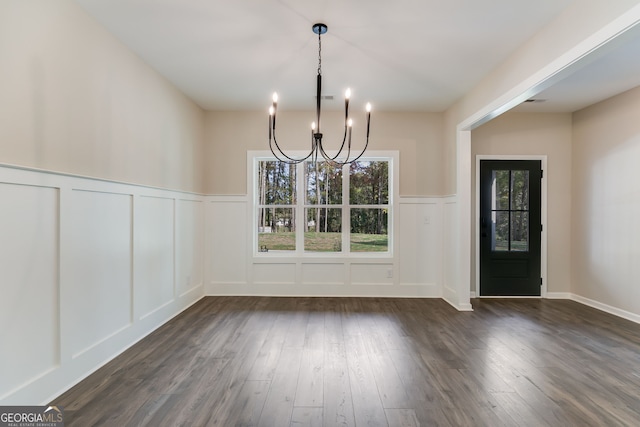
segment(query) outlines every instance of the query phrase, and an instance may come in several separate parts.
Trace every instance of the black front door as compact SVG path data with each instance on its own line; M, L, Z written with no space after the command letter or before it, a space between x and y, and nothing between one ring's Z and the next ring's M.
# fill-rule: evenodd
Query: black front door
M541 296L541 182L542 174L540 160L480 160L480 296Z

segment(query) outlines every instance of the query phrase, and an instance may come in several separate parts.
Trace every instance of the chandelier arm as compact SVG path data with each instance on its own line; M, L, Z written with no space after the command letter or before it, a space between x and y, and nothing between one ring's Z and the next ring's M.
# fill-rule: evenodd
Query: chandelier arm
M277 160L290 164L297 164L302 162L306 160L311 157L315 150L314 144L312 142L312 148L309 154L304 157L300 158L294 158L289 156L280 148L275 135L275 129L273 129L273 140L273 144L271 139L269 141L269 146L272 153ZM280 155L276 154L275 150L272 148L274 143L276 148ZM282 159L281 156L287 159L287 160Z
M354 159L347 162L345 162L345 164L347 163L351 164L355 162L361 158L364 154L368 146L369 140L369 136L367 135L366 139L365 146L358 156L357 155Z
M369 143L370 127L370 111L367 114L367 119L366 138L365 145L363 149L358 156L353 159L350 163L356 162L356 161L362 157L365 152L367 148ZM369 108L367 109L370 110Z
M352 160L346 163L352 164L361 158L364 154L366 150L368 147L369 142L370 126L370 113L368 113L367 116L367 121L366 138L365 145L363 149L358 156L357 156ZM350 140L349 142L349 150L350 148Z
M345 160L346 163L350 163L349 159L351 154L351 141L352 129L349 129L348 131L349 135L348 135L347 154Z
M335 158L325 157L324 153L326 154L322 148L320 148L321 153L323 153L323 157L331 164L335 166L341 166L354 163L360 159L365 153L369 143L369 135L367 134L364 148L362 150L355 158L349 160L351 148L349 143L347 157L345 161L336 161Z
M352 129L350 128L347 130L348 134L347 154L346 156L343 164L350 164L351 162L349 161L351 150L351 141ZM341 148L340 153L342 150Z
M322 144L319 145L319 149L321 152L323 158L330 161L335 161L335 159L339 157L339 156L342 152L347 138L347 134L348 128L347 124L345 123L344 133L343 136L343 140L339 149L335 156L331 157L324 149Z
M278 154L277 155L270 143L270 149L272 154L275 158L277 161L288 164L293 165L300 163L301 162L291 159L293 160L288 160L280 158ZM283 155L284 155L284 153L280 153Z
M335 158L329 159L326 160L333 165L337 166L341 166L352 163L352 162L348 160L349 155L350 155L348 150L348 152L345 161L335 160Z

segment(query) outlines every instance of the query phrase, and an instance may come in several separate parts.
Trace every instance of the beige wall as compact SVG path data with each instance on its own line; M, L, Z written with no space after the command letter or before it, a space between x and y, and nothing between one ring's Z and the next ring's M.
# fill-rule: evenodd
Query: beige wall
M476 170L476 155L547 155L547 169L545 175L548 185L547 211L548 215L547 231L548 241L548 272L547 282L548 292L569 292L571 283L570 257L571 249L571 172L572 168L571 153L571 114L540 114L508 113L472 131L472 145L473 167L472 172L474 193L472 218L476 218L475 208L476 204L475 184ZM472 229L473 242L471 259L475 259L475 219ZM472 282L475 286L475 269L472 269Z
M400 196L433 196L444 195L443 162L442 115L434 113L395 113L373 112L372 117L369 150L398 150L400 154ZM236 194L246 194L247 185L246 154L248 150L268 150L268 116L266 112L208 112L206 118L206 154L205 191L209 194L223 195ZM313 113L283 111L277 117L278 141L282 147L291 150L308 150L310 137L310 124L313 119ZM327 149L337 149L342 139L341 121L343 112L323 112L323 135ZM359 149L363 146L364 140L363 128L358 125L364 122L364 112L360 118L356 113L354 121L353 145Z
M595 301L640 315L640 200L640 122L638 115L640 108L640 87L575 113L573 121L574 132L573 139L573 254L572 258L573 284L572 293Z
M202 192L203 166L204 112L122 45L75 4L67 0L49 1L0 1L0 124L0 163L16 165L173 189Z

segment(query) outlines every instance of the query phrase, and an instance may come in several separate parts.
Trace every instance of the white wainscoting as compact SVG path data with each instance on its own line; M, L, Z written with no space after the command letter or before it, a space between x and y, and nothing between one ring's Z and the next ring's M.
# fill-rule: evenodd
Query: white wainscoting
M0 360L0 405L22 405L45 404L202 297L204 293L205 197L198 195L0 165Z
M205 290L206 295L269 295L292 296L386 296L409 297L442 297L443 277L443 238L451 239L451 230L445 231L443 210L449 198L431 197L400 197L394 239L394 255L389 257L261 257L254 254L249 217L252 213L249 196L208 196L206 214L208 248L207 279ZM449 226L453 227L454 223L450 221Z
M175 281L174 249L175 245L174 232L174 222L176 206L175 199L164 197L158 197L140 196L135 207L136 218L134 218L135 229L134 244L134 255L138 266L135 270L134 283L138 284L134 289L134 299L137 303L135 319L142 319L152 314L173 301L176 291L174 287Z
M56 188L39 185L24 185L5 182L0 178L0 382L0 399L28 382L33 382L60 367L60 319L59 304L60 294L58 274L59 249L58 245L59 203L59 192ZM16 401L8 400L0 400L0 404L9 404Z
M65 235L65 251L62 258L62 271L66 274L63 282L64 294L64 318L71 357L75 359L132 324L132 214L132 196L128 194L106 193L108 192L72 189L70 193L68 212L71 216Z

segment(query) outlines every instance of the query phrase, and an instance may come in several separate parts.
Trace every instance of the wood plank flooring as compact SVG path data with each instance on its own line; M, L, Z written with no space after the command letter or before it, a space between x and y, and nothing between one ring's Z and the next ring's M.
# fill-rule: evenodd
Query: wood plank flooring
M318 298L206 297L51 403L64 406L67 426L419 426L640 426L640 326L570 301L534 300L472 300L475 312L458 312L439 299Z

